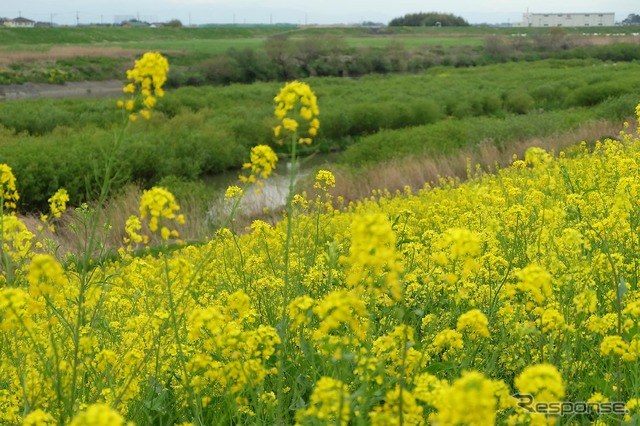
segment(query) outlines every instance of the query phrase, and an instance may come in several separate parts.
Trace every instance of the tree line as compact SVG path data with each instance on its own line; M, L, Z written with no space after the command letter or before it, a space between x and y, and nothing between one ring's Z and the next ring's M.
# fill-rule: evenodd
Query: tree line
M395 18L390 21L388 26L412 26L416 27L423 26L468 26L470 25L466 20L461 17L453 15L454 14L433 12L425 13L422 12L418 13L411 13L407 14L402 17Z

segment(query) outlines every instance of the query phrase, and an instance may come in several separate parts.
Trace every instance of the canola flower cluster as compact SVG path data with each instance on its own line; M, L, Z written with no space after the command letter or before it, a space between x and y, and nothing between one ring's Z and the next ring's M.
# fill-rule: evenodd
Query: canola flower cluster
M316 96L308 84L296 80L285 85L274 99L277 105L275 112L276 116L280 122L274 129L274 133L277 139L284 132L288 132L294 135L299 135L298 139L298 143L312 144L312 138L316 136L320 126L320 122L318 118L319 113L319 109ZM306 129L301 128L301 123L306 123ZM307 134L306 138L301 136L305 130Z
M586 424L635 424L640 414L640 325L640 256L640 138L622 132L619 140L600 141L591 150L583 143L556 155L535 149L509 168L474 176L465 182L445 179L416 193L375 193L371 198L347 205L299 196L291 221L293 231L288 245L286 222L272 225L257 220L241 236L223 228L204 244L155 255L122 252L119 259L98 264L83 278L72 264L64 264L52 253L37 252L33 237L15 215L3 214L0 232L4 261L0 284L0 424L148 424L160 419L185 426L209 424L550 425L565 421L557 415L523 410L510 394L529 394L536 403L548 404L563 401L622 402L626 415L596 410L578 420ZM176 220L178 207L167 191L155 188L143 196L140 216L128 223L133 235L143 224L163 234L163 222ZM327 170L317 175L318 190L329 191L335 180ZM230 198L242 197L241 188L229 189ZM268 169L257 155L251 163L263 164L256 174Z
M256 183L260 188L263 184L262 180L268 178L273 172L276 166L278 159L277 155L269 145L257 145L251 149L249 162L243 164L242 168L249 171L249 176L241 175L239 177L240 181L246 185L247 184ZM234 190L234 194L227 194L226 198L235 198L235 195L240 193Z
M125 225L125 231L127 235L123 241L131 247L141 243L148 244L150 240L150 235L138 233L143 229L143 222L147 225L148 231L153 234L159 233L161 241L167 241L172 238L176 239L180 236L176 228L177 226L185 223L185 219L183 214L176 214L180 208L175 199L174 195L165 188L159 187L154 187L143 192L141 199L139 209L140 213L139 217L134 215L129 217Z
M19 199L19 195L16 188L16 179L12 171L11 167L5 164L0 164L0 208L3 213L6 213L16 209L16 204Z
M118 101L118 107L123 109L129 113L128 117L131 121L135 121L139 115L146 119L150 118L150 111L155 107L158 98L163 97L165 93L163 87L166 81L169 70L169 65L167 60L164 56L157 52L146 52L141 59L135 61L134 69L127 71L127 79L132 80L123 88L123 92L130 95L130 99Z

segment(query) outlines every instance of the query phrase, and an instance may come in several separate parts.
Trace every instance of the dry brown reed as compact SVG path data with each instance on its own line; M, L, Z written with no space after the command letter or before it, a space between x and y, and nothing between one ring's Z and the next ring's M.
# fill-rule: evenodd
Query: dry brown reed
M455 155L423 158L412 158L389 161L364 170L359 170L355 173L349 170L337 168L331 171L336 175L336 187L331 193L336 197L343 197L346 203L369 197L374 190L386 189L390 192L403 191L406 185L415 190L423 188L425 184L436 185L441 177L451 177L463 180L467 178L469 163L476 171L476 164L485 172L495 171L496 167L505 167L513 161L513 157L523 158L527 149L531 147L539 147L556 153L581 141L593 141L607 137L615 137L620 131L620 123L601 120L585 123L573 131L541 138L534 138L510 143L507 148L501 149L489 142L482 143L472 149L462 150Z

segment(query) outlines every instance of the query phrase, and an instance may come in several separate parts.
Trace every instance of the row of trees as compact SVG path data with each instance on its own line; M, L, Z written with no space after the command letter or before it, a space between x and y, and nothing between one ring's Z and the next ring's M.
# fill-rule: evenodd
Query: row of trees
M452 14L431 12L427 13L419 12L421 13L411 13L394 19L390 21L389 26L469 26L469 23L461 17Z
M630 13L627 18L625 18L622 22L623 25L640 25L640 15L638 14Z

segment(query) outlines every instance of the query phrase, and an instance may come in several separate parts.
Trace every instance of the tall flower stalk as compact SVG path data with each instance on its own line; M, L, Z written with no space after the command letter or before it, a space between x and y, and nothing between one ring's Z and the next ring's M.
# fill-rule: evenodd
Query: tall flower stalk
M316 136L320 126L318 105L316 96L308 84L297 81L293 81L284 86L274 100L276 104L275 114L280 122L274 129L274 133L277 138L290 133L290 160L288 193L286 203L286 224L287 232L285 245L284 258L285 275L284 279L285 285L283 292L283 318L286 318L286 309L291 295L290 286L290 280L289 255L293 225L292 221L294 189L298 166L297 149L297 144L312 144L312 138ZM287 329L286 325L283 330Z
M106 153L104 171L99 175L101 180L100 190L95 209L80 208L82 232L80 252L80 258L76 260L79 279L79 289L77 303L77 316L74 326L72 339L74 347L72 363L71 394L68 402L67 411L70 417L73 414L80 368L82 362L81 357L80 345L81 331L86 325L87 317L85 310L85 300L93 275L93 268L92 257L101 252L103 245L98 235L100 213L111 191L113 182L118 172L116 162L117 156L130 123L137 120L138 114L146 119L150 119L150 110L155 106L158 97L164 96L163 86L169 67L167 60L159 53L147 52L141 59L136 61L133 69L127 71L127 79L131 80L123 89L124 94L128 95L128 99L118 101L117 106L123 109L123 122L119 131L115 134L113 144L110 152Z
M311 144L313 137L317 135L320 126L318 105L316 96L308 84L297 81L293 81L285 85L274 99L276 105L275 114L280 123L274 129L274 135L278 138L290 134L289 146L290 152L289 183L286 205L286 237L284 249L284 279L281 320L279 331L282 348L278 355L278 393L277 398L280 404L283 404L284 391L283 387L284 379L284 357L287 352L289 325L287 310L291 297L296 294L291 287L290 254L293 232L293 204L295 180L298 167L297 148L298 144ZM281 406L277 415L282 416L283 411ZM282 423L283 419L279 417L278 422Z

